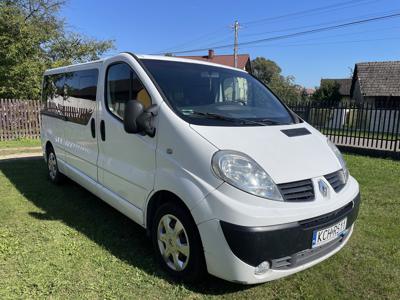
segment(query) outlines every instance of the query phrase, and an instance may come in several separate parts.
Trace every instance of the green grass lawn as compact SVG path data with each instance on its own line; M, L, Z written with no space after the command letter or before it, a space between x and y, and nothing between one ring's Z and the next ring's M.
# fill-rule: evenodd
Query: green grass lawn
M53 186L47 179L43 160L0 161L0 299L14 298L105 299L137 298L150 299L158 298L181 299L193 299L218 297L244 299L291 299L295 298L330 299L365 299L400 298L400 162L352 155L346 155L351 172L360 182L362 195L362 205L353 236L345 248L333 257L315 267L283 279L255 286L241 286L210 277L203 284L190 286L171 282L154 262L151 245L142 228L74 183L68 181L61 187Z
M6 141L0 141L0 149L14 148L27 147L37 147L41 145L40 140L41 139L36 139L20 138L22 139L18 139Z

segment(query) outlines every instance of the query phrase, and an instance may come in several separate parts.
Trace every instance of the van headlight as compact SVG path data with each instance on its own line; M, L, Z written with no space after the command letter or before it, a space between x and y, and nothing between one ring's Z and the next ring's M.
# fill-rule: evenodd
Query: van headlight
M254 195L265 198L278 201L283 201L280 191L270 176L251 158L243 153L229 150L222 150L214 153L212 160L212 168L217 177L239 189Z
M342 174L344 183L346 184L348 180L349 176L349 172L347 168L346 163L341 153L335 144L333 143L328 139L327 138L327 142L329 146L337 158L341 166L342 170Z

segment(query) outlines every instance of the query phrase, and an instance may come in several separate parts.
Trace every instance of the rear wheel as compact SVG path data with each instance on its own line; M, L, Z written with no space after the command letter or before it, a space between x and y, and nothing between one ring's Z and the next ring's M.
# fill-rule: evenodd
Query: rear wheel
M57 159L53 148L50 148L48 152L47 157L48 174L49 178L53 183L57 184L61 183L64 178L62 174L60 173L58 168Z
M152 228L152 234L153 246L156 253L157 260L166 272L176 279L188 282L199 282L204 277L205 271L205 266L204 255L200 238L197 227L186 209L174 203L170 202L159 207L156 213Z

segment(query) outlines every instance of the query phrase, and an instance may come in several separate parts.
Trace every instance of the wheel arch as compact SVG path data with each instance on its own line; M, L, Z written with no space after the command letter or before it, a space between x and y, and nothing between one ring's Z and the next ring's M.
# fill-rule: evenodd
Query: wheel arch
M152 221L154 217L158 207L165 203L170 202L174 203L184 208L192 219L194 220L189 208L183 200L176 194L170 191L166 190L161 190L154 193L150 198L147 204L145 211L145 226L147 234L150 235L151 231Z
M45 155L46 162L47 160L49 153L51 150L55 151L53 146L51 142L49 141L47 141L45 145L45 151L46 157Z

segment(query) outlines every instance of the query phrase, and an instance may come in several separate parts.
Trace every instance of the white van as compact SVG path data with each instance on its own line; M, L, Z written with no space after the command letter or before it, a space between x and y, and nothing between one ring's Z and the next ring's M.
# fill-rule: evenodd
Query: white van
M152 240L156 257L164 269L175 278L193 282L200 280L206 272L229 281L251 284L277 279L311 267L338 252L348 241L352 233L360 204L359 185L349 174L340 152L327 138L288 109L266 86L246 72L224 66L179 58L123 53L107 59L49 70L44 73L41 140L50 180L57 183L67 176L145 228Z

